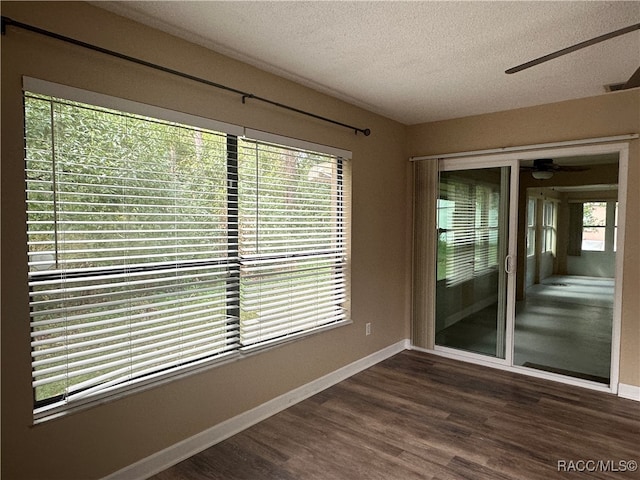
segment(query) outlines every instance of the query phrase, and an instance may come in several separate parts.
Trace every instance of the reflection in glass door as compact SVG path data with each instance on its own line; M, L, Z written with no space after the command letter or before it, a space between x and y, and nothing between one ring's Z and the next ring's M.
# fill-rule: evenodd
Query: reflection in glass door
M613 335L618 196L617 185L567 185L555 186L554 180L561 177L560 173L542 187L529 187L526 194L538 207L542 214L528 216L527 223L535 226L529 234L535 247L526 257L524 274L519 275L519 281L524 283L521 296L517 300L514 327L514 365L606 385L611 383L611 359L613 344ZM600 167L599 179L607 175L616 179L618 164L609 163ZM521 184L525 188L530 180L525 179Z
M505 341L507 310L507 296L509 219L510 167L503 167L468 169L440 172L437 211L438 243L437 250L436 316L435 345L499 358L505 358Z

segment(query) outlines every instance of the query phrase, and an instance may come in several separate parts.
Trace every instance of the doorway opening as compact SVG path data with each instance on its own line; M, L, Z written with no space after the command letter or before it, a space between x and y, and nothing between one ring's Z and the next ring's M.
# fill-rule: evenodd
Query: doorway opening
M517 299L515 316L513 365L520 366L608 385L610 383L618 217L618 184L619 162L618 153L576 157L559 157L551 160L555 170L550 178L537 179L531 174L537 170L533 161L521 162L519 206L519 247L520 269L517 276Z

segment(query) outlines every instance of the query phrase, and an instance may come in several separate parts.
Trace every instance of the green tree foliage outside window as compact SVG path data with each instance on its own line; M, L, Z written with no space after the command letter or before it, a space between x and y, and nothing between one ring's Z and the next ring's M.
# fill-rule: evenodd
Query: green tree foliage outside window
M25 93L25 154L31 307L33 381L36 404L59 401L139 379L179 366L344 319L344 274L345 238L341 160L322 154L280 147L234 137L232 153L225 134L30 93Z

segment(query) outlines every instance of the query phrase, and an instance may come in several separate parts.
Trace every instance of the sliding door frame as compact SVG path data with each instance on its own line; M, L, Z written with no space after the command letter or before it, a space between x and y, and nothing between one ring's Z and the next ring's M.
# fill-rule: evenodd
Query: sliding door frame
M458 155L452 154L438 160L438 169L446 161L446 170L453 170L512 166L511 175L509 234L509 251L513 256L508 260L511 266L508 280L511 285L507 301L507 327L505 335L506 349L504 360L445 347L436 346L433 342L428 348L413 346L414 349L452 358L576 386L617 394L619 381L623 276L624 266L624 250L626 215L627 181L629 158L629 142L632 138L612 138L599 141L576 141L573 145L569 142L555 144L533 146L527 150L507 151L501 153L477 151L472 154L463 152ZM618 153L618 234L616 250L614 300L611 345L610 376L609 385L514 365L515 289L517 258L517 209L519 182L519 162L541 158L596 155L608 153ZM430 322L429 329L435 330L435 316L431 315L428 319L417 320ZM414 158L414 161L432 161L432 157ZM435 303L435 290L430 293Z
M507 242L506 249L506 256L498 259L500 268L504 269L506 277L506 307L505 324L502 332L499 327L497 333L497 344L504 344L504 358L490 356L438 345L434 343L433 350L449 356L457 356L464 357L470 360L484 361L501 365L512 365L513 350L510 346L513 340L515 313L515 304L517 233L517 213L519 173L519 163L517 159L508 159L504 158L494 159L479 158L449 159L438 160L438 172L451 171L478 170L492 168L510 167L509 173L507 209L507 216L508 223L506 232L504 232L504 222L499 222L499 236L505 234ZM503 292L499 292L499 300ZM501 202L505 201L501 196Z

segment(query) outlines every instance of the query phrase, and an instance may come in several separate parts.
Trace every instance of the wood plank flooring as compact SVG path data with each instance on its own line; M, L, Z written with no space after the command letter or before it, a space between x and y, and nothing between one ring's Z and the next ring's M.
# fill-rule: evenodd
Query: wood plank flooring
M640 403L611 395L460 362L419 352L405 351L318 394L154 476L154 480L202 480L206 479L287 480L316 479L320 480L397 479L547 480L556 478L639 479L640 472L627 470L621 461L640 461ZM558 472L558 461L568 470ZM598 465L589 460L611 462Z

